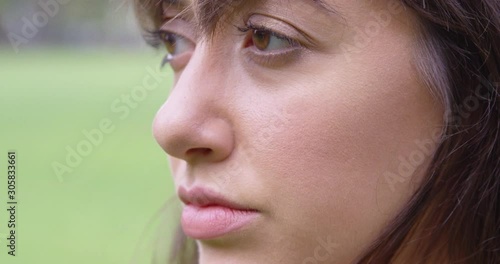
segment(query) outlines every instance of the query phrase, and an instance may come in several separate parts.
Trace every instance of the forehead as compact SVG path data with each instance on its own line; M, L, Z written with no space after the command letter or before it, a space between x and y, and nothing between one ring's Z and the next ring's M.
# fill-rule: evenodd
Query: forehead
M199 26L202 31L213 31L217 23L224 14L233 12L240 8L245 2L261 2L258 0L254 1L234 0L162 0L162 5L164 14L170 10L175 9L178 11L184 11L193 14L195 21Z
M260 4L266 2L283 2L284 5L288 1L302 1L305 3L311 3L322 12L329 13L338 13L324 0L254 0L250 1L240 0L162 0L162 5L165 12L172 8L182 10L192 13L200 29L204 32L210 34L214 31L219 20L227 14L233 14L249 6Z

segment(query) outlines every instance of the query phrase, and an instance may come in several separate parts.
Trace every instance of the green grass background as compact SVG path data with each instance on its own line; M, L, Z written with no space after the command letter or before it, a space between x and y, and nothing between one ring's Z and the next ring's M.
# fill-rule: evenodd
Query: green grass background
M148 234L157 232L148 223L168 198L172 197L173 189L165 154L155 142L151 132L151 124L155 113L167 97L172 80L172 73L166 69L161 87L149 93L146 99L123 120L110 110L111 103L123 94L130 93L135 86L140 85L148 67L158 68L161 54L150 52L103 50L74 50L53 48L41 50L22 50L18 55L9 50L0 50L0 235L0 263L16 264L73 263L129 263L134 256L137 263L149 263L148 254L143 252L144 240L149 240ZM84 137L81 130L97 128L101 118L110 118L116 127L115 131L105 136L102 144L95 148L72 173L64 175L63 182L59 181L52 168L52 162L64 162L66 155L66 146L75 147ZM7 153L10 149L17 151L17 196L19 204L17 210L17 257L7 255L6 239L7 231L6 191L7 187Z

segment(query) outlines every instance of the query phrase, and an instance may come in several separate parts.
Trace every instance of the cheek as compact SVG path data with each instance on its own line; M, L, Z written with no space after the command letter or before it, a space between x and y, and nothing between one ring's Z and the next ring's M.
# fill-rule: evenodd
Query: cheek
M174 189L177 189L181 183L181 178L180 178L183 172L186 168L186 163L179 159L171 156L167 155L168 162L174 184L176 188Z
M333 79L331 74L318 74L316 83L321 86L312 86L310 79L300 81L286 89L293 92L268 105L266 109L275 109L280 115L262 117L262 122L253 122L260 127L255 129L266 140L258 142L262 150L257 167L267 175L263 180L265 188L273 192L274 210L298 226L309 226L312 233L325 228L344 241L366 241L367 237L372 237L403 205L413 192L421 173L416 173L392 186L385 177L389 173L397 173L401 163L401 157L406 158L419 147L414 142L431 138L442 122L441 111L424 87L420 86L409 63L399 63L398 71L380 69L360 76L358 72L340 71ZM429 156L416 167L425 167ZM268 129L270 133L263 133L262 128ZM360 65L352 67L363 69Z

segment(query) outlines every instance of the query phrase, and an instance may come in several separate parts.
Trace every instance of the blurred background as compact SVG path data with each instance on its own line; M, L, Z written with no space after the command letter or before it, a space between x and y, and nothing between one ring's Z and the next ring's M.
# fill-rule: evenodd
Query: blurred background
M160 70L159 65L164 52L151 49L144 44L130 3L125 0L0 0L0 263L14 264L49 263L150 263L152 245L158 235L169 236L157 230L174 225L163 220L157 214L174 192L165 154L157 145L151 133L151 124L155 113L167 97L172 81L172 74L169 69ZM16 212L16 257L8 255L9 219L7 201L7 151L17 151Z

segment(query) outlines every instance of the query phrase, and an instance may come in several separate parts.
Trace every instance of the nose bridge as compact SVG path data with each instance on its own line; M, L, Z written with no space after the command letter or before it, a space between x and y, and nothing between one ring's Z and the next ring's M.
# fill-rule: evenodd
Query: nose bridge
M225 86L225 77L221 74L223 65L215 62L214 57L206 45L200 44L193 53L166 102L158 112L154 122L154 134L157 141L169 155L191 162L198 160L206 160L217 161L222 160L230 154L234 143L233 139L231 123L229 119L228 112L224 107L223 97Z
M202 108L200 112L206 114L207 110L212 110L217 107L216 102L225 95L228 77L223 73L227 73L225 62L226 60L219 60L217 52L209 47L205 42L201 42L197 47L192 56L189 62L183 71L174 87L173 92L178 92L177 97L183 97L177 99L175 94L171 94L168 100L184 100L193 107L198 107Z
M217 84L223 81L222 75L214 74L220 72L223 67L223 63L216 63L216 54L203 42L198 45L186 67L184 69L175 86L178 90L186 89L199 95L206 93L208 94L213 88L217 89L222 88Z

